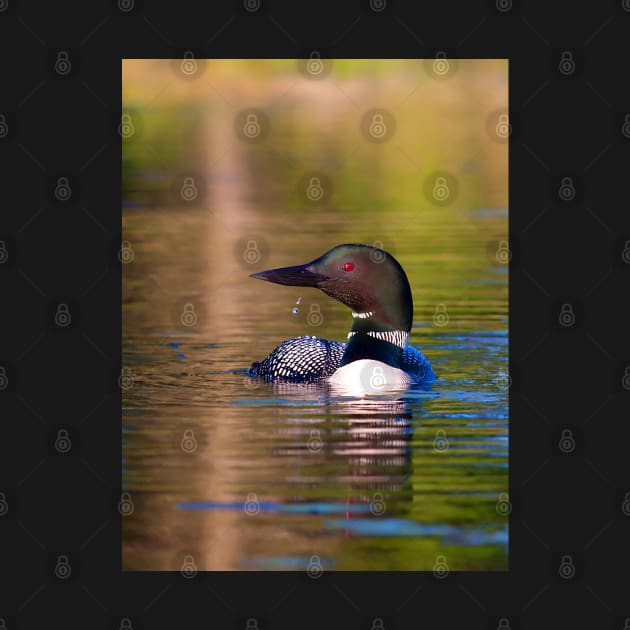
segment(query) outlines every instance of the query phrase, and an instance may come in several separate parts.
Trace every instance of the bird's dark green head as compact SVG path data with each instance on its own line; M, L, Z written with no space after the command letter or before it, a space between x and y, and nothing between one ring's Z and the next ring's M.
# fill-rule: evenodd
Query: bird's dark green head
M274 269L252 274L251 277L289 286L315 287L352 309L354 320L353 330L391 330L410 331L413 317L413 305L410 287L406 274L396 259L384 250L361 244L346 244L336 246L313 261L297 266Z

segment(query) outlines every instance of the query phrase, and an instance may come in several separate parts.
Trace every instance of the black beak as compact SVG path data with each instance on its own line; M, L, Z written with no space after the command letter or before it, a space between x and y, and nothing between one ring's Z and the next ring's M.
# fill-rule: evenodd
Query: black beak
M328 276L312 271L311 266L312 262L302 265L272 269L249 275L251 277L279 284L291 286L317 287L320 282L331 279Z

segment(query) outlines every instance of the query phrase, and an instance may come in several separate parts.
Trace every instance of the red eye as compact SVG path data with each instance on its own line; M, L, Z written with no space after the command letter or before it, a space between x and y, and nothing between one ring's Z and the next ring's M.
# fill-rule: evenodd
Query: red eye
M349 272L353 270L355 266L354 263L350 262L346 262L342 267L343 270L347 272Z

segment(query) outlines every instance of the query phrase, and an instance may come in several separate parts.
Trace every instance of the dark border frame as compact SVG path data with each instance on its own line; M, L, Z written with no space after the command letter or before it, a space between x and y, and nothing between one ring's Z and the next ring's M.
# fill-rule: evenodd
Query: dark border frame
M614 566L627 562L630 503L626 440L619 434L629 395L628 307L623 299L630 272L630 220L616 208L624 192L630 142L630 104L619 59L628 58L630 3L621 0L587 8L572 4L555 12L509 0L481 4L431 5L421 17L401 2L321 3L307 7L262 0L254 11L237 2L178 7L126 0L97 5L32 5L14 0L0 0L0 38L3 87L0 103L0 148L3 206L0 222L3 338L0 355L1 448L0 515L3 592L0 596L0 616L9 630L45 621L70 627L130 627L224 626L242 628L254 617L259 627L305 626L371 627L377 616L388 630L431 618L444 627L622 627L630 614L626 585L616 581ZM186 49L201 57L306 57L315 49L324 57L427 57L442 49L452 58L508 57L510 61L510 370L512 381L510 396L510 572L493 574L453 573L441 581L429 573L367 574L326 573L316 581L301 573L211 573L187 581L179 574L120 574L120 442L121 268L117 256L120 245L120 59L126 57L181 57ZM61 304L68 304L72 319L65 328L54 324ZM576 194L565 200L557 193L565 177L572 177ZM53 446L62 428L73 446L63 455ZM72 198L54 196L60 176L68 178ZM568 303L575 316L571 326L562 326L558 317ZM558 445L565 430L570 430L575 446L568 453ZM59 574L59 556L67 556L70 574ZM54 69L60 58L71 63L67 74ZM569 52L574 66L569 74L560 69ZM570 556L574 571L561 571L564 556Z

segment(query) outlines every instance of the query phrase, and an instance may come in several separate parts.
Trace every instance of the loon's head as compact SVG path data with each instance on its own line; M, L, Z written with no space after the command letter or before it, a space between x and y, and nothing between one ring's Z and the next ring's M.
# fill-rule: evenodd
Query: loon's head
M296 266L273 269L252 274L252 277L279 284L292 286L315 287L352 309L354 320L352 330L358 332L371 330L382 331L402 331L408 333L411 329L413 314L412 294L406 274L395 258L383 250L362 244L346 244L336 246L311 262Z

